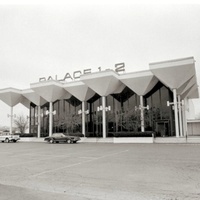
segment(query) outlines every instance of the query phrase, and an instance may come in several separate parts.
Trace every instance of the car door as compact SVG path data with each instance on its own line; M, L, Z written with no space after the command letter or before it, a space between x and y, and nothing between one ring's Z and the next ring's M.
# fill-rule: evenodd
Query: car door
M65 142L66 140L66 139L65 135L61 134L59 138L60 143L61 142Z
M0 135L0 141L4 141L6 137L4 135Z

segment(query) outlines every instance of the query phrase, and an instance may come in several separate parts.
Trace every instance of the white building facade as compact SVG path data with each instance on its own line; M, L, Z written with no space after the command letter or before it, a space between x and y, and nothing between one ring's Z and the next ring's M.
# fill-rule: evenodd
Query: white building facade
M111 70L100 71L95 73L89 72L79 76L80 78L70 82L44 79L36 83L30 84L30 88L25 90L20 90L12 88L0 89L0 99L11 107L11 121L10 130L12 133L12 123L13 109L16 104L21 103L30 109L30 133L34 133L39 137L44 137L50 135L55 132L74 133L80 132L87 137L119 137L128 136L130 137L147 135L153 131L157 136L165 136L184 137L189 135L187 124L187 117L189 110L188 99L199 98L195 67L195 62L193 57L185 58L154 63L149 63L149 70L130 73L121 73ZM75 75L79 74L78 70Z

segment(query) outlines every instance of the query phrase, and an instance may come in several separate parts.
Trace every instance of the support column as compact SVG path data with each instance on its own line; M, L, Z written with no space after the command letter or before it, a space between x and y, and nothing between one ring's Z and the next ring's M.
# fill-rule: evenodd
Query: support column
M51 102L49 102L49 136L52 136L53 120L53 103Z
M179 130L178 117L178 113L177 102L177 98L176 89L173 89L173 94L174 108L175 123L176 138L177 137L179 137Z
M141 118L141 132L144 132L145 131L144 126L144 115L143 102L143 96L140 96L140 104Z
M106 108L105 110L106 106L106 100L105 96L102 96L102 105L103 109L102 110L102 114L103 122L102 120L103 124L103 138L106 138Z
M186 120L185 109L185 103L183 100L182 111L182 115L183 129L183 135L185 138L187 134L186 131L187 131L186 128L186 122L187 124Z
M85 138L85 103L86 102L82 101L82 133L84 136Z
M185 135L187 139L188 135L188 131L187 120L187 115L186 111L187 113L188 104L188 100L186 97L184 100L184 108L185 122L184 120L185 124L185 129L186 135Z
M42 107L38 106L38 136L37 134L38 138L40 138L41 132L41 108Z
M10 120L10 134L12 134L12 130L13 118L13 107L11 106Z
M178 107L179 117L179 121L180 135L182 138L183 134L183 128L182 123L183 125L182 120L182 113L181 100L180 95L178 95Z

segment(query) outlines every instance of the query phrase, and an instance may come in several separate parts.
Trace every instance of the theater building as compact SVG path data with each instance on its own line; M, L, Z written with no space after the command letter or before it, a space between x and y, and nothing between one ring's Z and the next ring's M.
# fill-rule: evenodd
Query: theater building
M134 136L137 132L137 135L144 135L148 132L156 132L157 136L167 136L184 137L189 134L187 126L187 114L190 110L188 99L199 98L198 88L195 69L195 61L193 57L185 58L153 63L149 63L149 70L129 73L125 73L123 64L118 68L95 72L94 73L89 70L85 70L83 74L79 71L74 72L73 77L68 72L62 80L55 80L51 77L45 78L41 78L39 82L30 84L30 89L20 90L12 88L0 89L0 99L11 107L11 133L12 129L13 108L16 104L21 103L30 109L30 133L35 133L39 137L44 137L50 135L55 132L74 133L80 132L87 137L97 137L104 138L109 137ZM71 81L67 80L75 79Z

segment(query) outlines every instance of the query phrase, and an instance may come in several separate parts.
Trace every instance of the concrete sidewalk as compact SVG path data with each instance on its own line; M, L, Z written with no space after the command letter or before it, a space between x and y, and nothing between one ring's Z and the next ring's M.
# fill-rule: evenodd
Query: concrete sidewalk
M96 137L90 138L82 137L80 141L78 142L91 143L125 143L136 143L140 144L147 143L163 143L161 144L170 143L187 144L191 144L195 143L196 144L200 144L200 137L187 137L189 138L182 137L176 138L178 137L159 137L155 138L151 137L121 137L115 138L117 137L109 138L94 138ZM45 138L27 137L21 137L20 140L20 142L45 142L44 139Z

